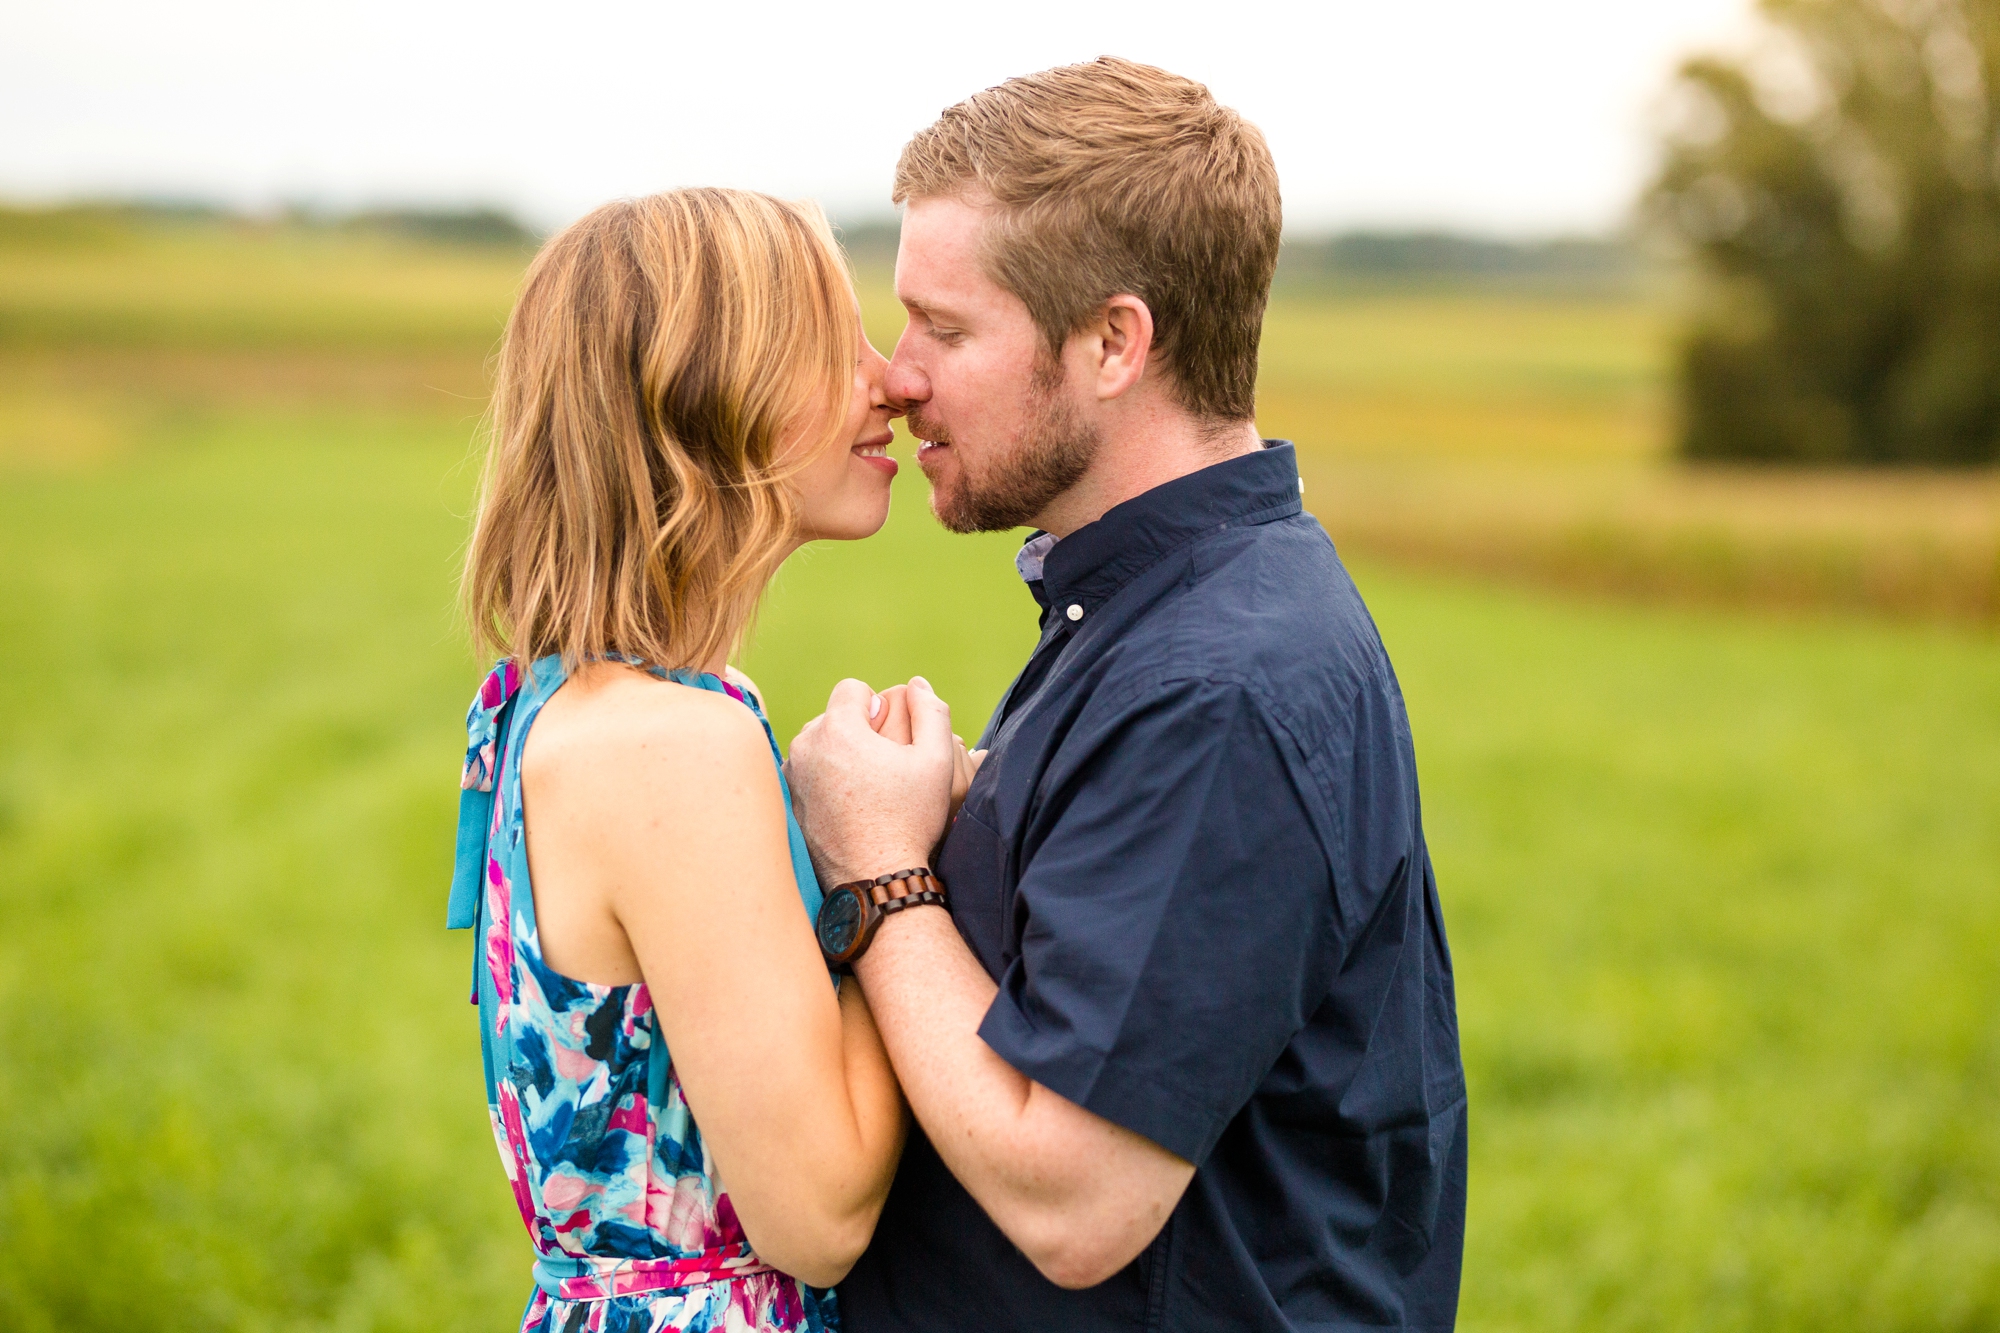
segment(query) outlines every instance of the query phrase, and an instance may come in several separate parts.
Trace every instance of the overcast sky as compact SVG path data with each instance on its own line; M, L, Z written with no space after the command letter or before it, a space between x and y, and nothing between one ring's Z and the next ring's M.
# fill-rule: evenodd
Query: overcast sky
M1650 164L1649 117L1675 61L1693 49L1741 40L1749 0L1326 0L1316 3L1041 0L854 7L785 3L440 3L436 0L181 0L6 0L0 38L0 196L29 200L100 194L200 196L242 205L497 202L551 225L608 198L685 184L727 184L819 198L846 220L885 212L893 162L904 139L949 103L1008 76L1109 52L1149 61L1201 80L1266 130L1281 170L1288 226L1441 225L1519 234L1604 228L1619 221Z

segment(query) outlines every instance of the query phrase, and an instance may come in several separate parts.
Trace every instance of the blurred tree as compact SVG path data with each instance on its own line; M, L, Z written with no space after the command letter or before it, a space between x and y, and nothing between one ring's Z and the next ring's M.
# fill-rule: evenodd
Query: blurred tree
M1642 273L1641 256L1624 238L1566 237L1534 241L1517 241L1448 232L1360 230L1325 236L1286 235L1280 255L1275 282L1288 289L1394 288L1431 286L1570 291L1619 291L1631 285Z
M1799 462L1966 465L2000 460L2000 30L2000 0L1760 0L1764 38L1743 60L1701 57L1683 66L1674 91L1664 166L1648 197L1649 212L1694 253L1702 279L1696 311L1680 353L1683 452L1691 457Z
M512 215L498 208L473 206L462 208L395 208L359 212L342 219L342 225L354 230L380 232L412 239L445 244L534 248L542 238Z

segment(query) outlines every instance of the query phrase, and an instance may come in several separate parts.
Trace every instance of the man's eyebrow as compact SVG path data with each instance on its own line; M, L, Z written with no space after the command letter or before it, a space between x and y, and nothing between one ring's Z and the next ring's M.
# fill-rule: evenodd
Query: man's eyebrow
M918 297L899 298L906 308L934 322L957 322L959 317L957 312L945 305Z

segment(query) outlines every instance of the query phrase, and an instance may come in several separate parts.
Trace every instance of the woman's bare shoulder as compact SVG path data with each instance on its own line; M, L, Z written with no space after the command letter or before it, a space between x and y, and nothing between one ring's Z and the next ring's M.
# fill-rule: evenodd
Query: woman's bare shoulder
M762 725L747 707L726 695L660 680L635 669L597 662L584 667L548 701L530 733L522 764L525 779L594 775L599 779L639 778L664 767L693 780L719 779L748 769L772 767Z

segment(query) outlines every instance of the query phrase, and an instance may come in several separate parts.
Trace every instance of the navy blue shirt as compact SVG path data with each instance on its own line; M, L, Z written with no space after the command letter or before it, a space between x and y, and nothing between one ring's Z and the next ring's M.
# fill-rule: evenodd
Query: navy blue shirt
M1121 505L1058 543L1032 539L1021 562L1042 610L1043 638L980 741L991 750L944 845L939 865L961 934L1000 988L979 1035L1025 1076L1196 1164L1193 1180L1159 1235L1134 1263L1096 1288L1066 1292L1041 1277L951 1176L921 1130L913 1130L874 1240L839 1292L848 1333L900 1330L1248 1330L1449 1329L1455 1321L1466 1187L1466 1110L1449 951L1421 826L1413 750L1401 693L1373 623L1322 527L1302 509L1294 450L1282 442L1170 482Z

